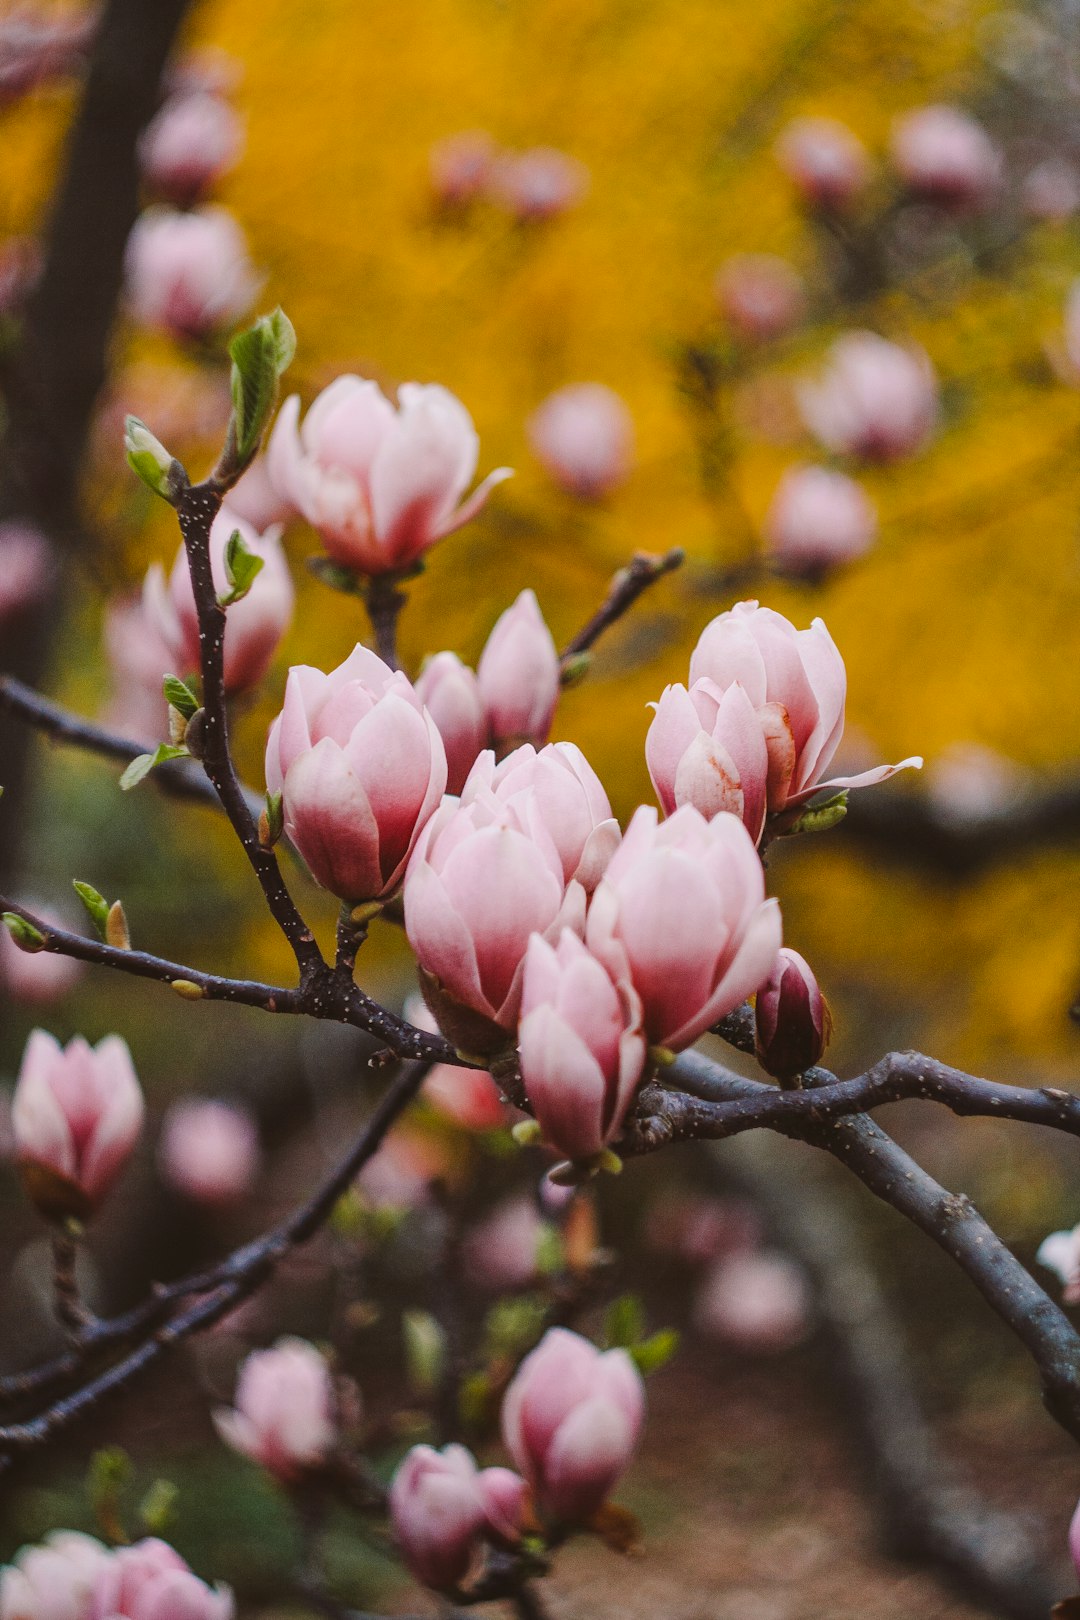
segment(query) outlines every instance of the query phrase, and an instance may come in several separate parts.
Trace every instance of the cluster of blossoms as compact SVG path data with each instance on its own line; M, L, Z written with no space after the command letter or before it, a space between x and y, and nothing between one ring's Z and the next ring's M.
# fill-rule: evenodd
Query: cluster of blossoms
M436 199L446 209L459 211L482 200L497 205L521 223L550 220L579 204L588 189L589 175L582 164L559 149L543 145L518 152L500 147L485 130L462 131L435 144L430 155L430 179Z
M211 1587L194 1574L182 1557L162 1540L150 1538L112 1550L88 1535L63 1530L51 1533L42 1544L23 1548L0 1576L0 1617L4 1620L112 1620L231 1620L236 1612L232 1591L221 1583Z

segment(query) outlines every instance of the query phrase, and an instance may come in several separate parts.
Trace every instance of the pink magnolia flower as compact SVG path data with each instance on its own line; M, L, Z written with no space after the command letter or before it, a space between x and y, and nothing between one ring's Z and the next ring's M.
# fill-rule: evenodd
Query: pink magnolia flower
M788 469L783 476L767 512L764 528L771 558L784 570L796 575L813 575L859 558L869 549L877 535L877 512L861 486L843 473L818 466L804 465Z
M891 141L892 158L901 179L913 193L955 208L964 208L986 203L1000 186L1002 171L1001 155L983 127L967 113L951 105L933 105L912 110L894 122Z
M478 465L479 440L467 410L448 390L438 385L401 384L396 410L374 382L350 375L339 377L316 398L301 425L299 396L290 396L282 406L268 445L269 472L276 487L319 533L329 555L341 564L371 575L409 567L433 544L464 525L482 509L492 488L512 474L509 468L497 468L461 503Z
M934 431L938 417L938 385L933 368L925 352L913 346L900 346L866 330L841 335L832 345L825 370L817 381L803 383L797 395L805 424L827 449L876 461L890 461L921 449Z
M154 193L169 202L186 207L200 200L237 161L244 145L243 124L231 106L219 96L200 92L169 96L142 134L137 151L143 177Z
M46 596L56 576L56 563L53 550L46 536L34 526L17 521L0 522L0 625Z
M502 1438L515 1463L535 1493L540 1510L558 1523L588 1523L632 1460L643 1424L645 1401L642 1379L629 1355L621 1348L602 1353L577 1333L554 1327L522 1362L505 1395L502 1411Z
M1080 1225L1072 1229L1055 1232L1044 1239L1037 1252L1036 1257L1038 1263L1057 1274L1063 1285L1063 1302L1071 1307L1080 1304Z
M219 1435L231 1448L254 1461L282 1481L291 1481L324 1464L335 1448L337 1437L334 1392L329 1368L323 1356L310 1344L300 1338L284 1337L271 1348L251 1353L243 1363L237 1383L234 1408L216 1410L213 1419Z
M51 1216L86 1216L98 1206L123 1169L137 1141L144 1115L144 1101L127 1046L119 1036L107 1036L93 1049L79 1036L64 1048L48 1033L35 1029L27 1042L13 1098L12 1119L17 1159L30 1196L42 1212Z
M625 403L613 390L599 383L579 383L559 388L540 405L527 424L528 437L535 454L553 481L573 495L589 500L602 498L624 482L630 471L633 458L633 422Z
M605 968L568 929L554 949L537 934L531 938L526 957L518 1038L522 1081L546 1142L572 1160L585 1160L600 1152L619 1135L642 1076L647 1055L640 1000L627 980L614 984Z
M443 651L426 661L416 682L417 695L431 716L442 738L447 758L447 792L459 794L480 752L486 747L488 739L488 722L476 675L452 651Z
M497 765L492 750L482 753L471 770L460 799L464 806L488 792L499 802L512 802L521 795L530 794L545 830L550 834L559 853L566 883L576 878L589 894L595 888L620 840L620 831L603 786L581 751L572 743L549 744L538 751L528 742L515 749Z
M870 159L863 144L845 124L828 117L799 117L788 124L778 140L776 151L781 167L806 201L816 207L840 211L846 209L864 193L872 175Z
M755 1007L756 1021L756 1047L759 1064L770 1074L782 1080L792 1079L818 1063L830 1039L832 1022L830 1011L811 968L800 954L789 948L782 947L771 977L757 992Z
M527 1287L537 1276L539 1246L545 1233L551 1230L544 1221L532 1196L520 1195L504 1200L469 1230L462 1246L462 1261L470 1280L480 1287L495 1293Z
M762 1252L733 1255L722 1259L704 1280L695 1302L694 1321L699 1331L745 1352L782 1351L804 1339L809 1329L810 1297L805 1275L796 1264L783 1255Z
M210 542L214 583L220 595L228 590L225 566L225 551L233 532L239 532L249 551L264 561L247 595L228 607L224 646L224 678L227 691L236 693L257 685L265 675L292 620L295 597L291 576L280 543L280 529L273 528L260 535L228 506L223 506L211 525ZM144 611L154 637L168 649L172 673L185 677L201 669L198 617L186 553L181 545L167 580L161 564L153 564L146 575L143 594Z
M148 209L138 219L129 238L125 261L128 305L135 321L181 340L200 340L233 324L249 310L260 285L249 260L243 233L235 220L224 208L212 207L182 213L160 208Z
M488 720L489 730L496 744L528 741L539 747L547 740L561 686L559 656L532 589L526 589L498 619L482 652L477 669L477 679Z
M109 1567L112 1555L102 1543L89 1536L73 1531L57 1530L48 1534L41 1545L23 1547L0 1575L0 1620L89 1620L91 1600L99 1578Z
M221 1101L189 1099L173 1104L164 1119L157 1160L163 1177L172 1187L197 1203L213 1206L227 1205L241 1198L250 1188L259 1170L260 1154L258 1136L254 1121L246 1110Z
M650 1044L676 1050L686 1047L758 988L772 972L782 936L778 902L765 899L764 873L752 839L736 816L721 813L709 821L687 804L660 825L652 807L639 807L594 896L587 917L586 943L617 983L630 982L643 1003L645 1033Z
M458 132L437 142L430 148L429 171L433 193L440 203L451 208L461 208L485 195L491 189L497 161L497 150L491 135L481 129Z
M262 455L255 458L228 494L228 508L260 534L276 525L286 525L296 516L295 509L290 501L281 495L272 481L266 456Z
M518 1540L526 1485L519 1477L503 1467L479 1470L473 1456L463 1447L453 1443L438 1451L427 1445L414 1446L399 1465L390 1487L389 1504L392 1526L408 1567L418 1580L437 1591L455 1587L465 1576L487 1534L507 1544Z
M478 1132L496 1130L507 1123L507 1109L491 1076L485 1071L441 1063L433 1065L424 1081L422 1097L442 1116L464 1129ZM406 1001L402 1015L415 1027L433 1033L438 1032L438 1023L420 995L412 995Z
M580 934L584 926L585 892L577 881L565 882L562 860L530 794L501 802L488 792L459 807L450 799L425 830L409 866L404 889L405 928L422 972L425 996L445 1034L461 1049L474 1052L498 1050L516 1027L526 950L532 933L555 939L567 925Z
M154 740L163 736L167 726L167 707L161 684L165 674L174 673L172 653L147 614L143 597L139 595L115 599L106 605L104 624L104 642L112 677L112 695L104 717L107 723L130 738Z
M361 644L330 675L304 665L289 671L283 710L270 728L266 754L266 779L269 792L283 794L285 828L318 882L343 899L357 901L387 898L397 887L421 831L441 801L446 782L445 752L437 730L404 674L394 671Z
M211 1587L198 1578L176 1551L159 1539L148 1538L133 1545L118 1549L98 1579L91 1608L90 1620L233 1620L235 1605L231 1589L221 1584Z
M589 174L583 164L556 148L540 146L517 153L505 153L497 164L494 178L495 190L506 207L522 222L545 221L561 215L580 203L589 188Z
M740 338L754 342L763 342L783 335L797 325L805 312L806 296L802 278L787 260L772 254L738 254L729 258L719 271L714 284L715 296L722 313Z

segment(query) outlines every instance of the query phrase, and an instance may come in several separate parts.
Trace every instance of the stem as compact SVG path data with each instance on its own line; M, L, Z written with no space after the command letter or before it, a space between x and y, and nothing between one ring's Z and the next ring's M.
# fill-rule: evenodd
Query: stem
M666 574L680 567L686 557L682 548L674 548L663 554L637 552L628 564L614 576L604 601L587 623L567 644L559 657L564 672L574 659L589 650L606 630L621 618L647 589Z
M406 594L399 588L391 574L380 574L372 577L366 591L365 600L375 639L376 650L380 658L393 670L400 669L397 652L397 626L399 617L407 599Z
M52 1238L54 1310L58 1321L64 1329L70 1341L77 1343L93 1318L81 1297L77 1279L78 1240L75 1232L67 1225L53 1231Z

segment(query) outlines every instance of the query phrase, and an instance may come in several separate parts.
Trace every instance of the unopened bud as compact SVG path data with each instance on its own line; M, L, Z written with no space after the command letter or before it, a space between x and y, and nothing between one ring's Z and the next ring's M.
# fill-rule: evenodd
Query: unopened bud
M124 909L121 901L117 900L110 907L107 915L105 927L105 941L116 949L131 950L130 934Z
M177 504L180 495L188 483L185 470L139 418L128 415L125 420L125 449L129 465L149 488L173 505Z
M259 818L258 831L260 845L265 848L273 848L280 838L283 830L283 797L280 792L272 793L268 792L266 796L266 806Z
M178 979L170 982L172 988L181 998L191 1000L203 999L205 992L203 988L192 981L184 979Z
M2 916L2 920L9 932L13 941L21 950L32 953L44 949L46 944L45 936L32 924L18 914L6 911Z
M787 1082L804 1073L819 1061L830 1039L832 1024L831 1014L811 968L800 954L784 946L780 951L773 973L756 997L756 1050L759 1063L770 1075Z

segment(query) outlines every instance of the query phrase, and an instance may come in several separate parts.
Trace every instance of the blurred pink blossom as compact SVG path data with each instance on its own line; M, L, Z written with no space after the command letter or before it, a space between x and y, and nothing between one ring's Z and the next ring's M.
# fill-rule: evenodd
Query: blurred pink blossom
M860 485L843 473L820 466L804 465L788 468L781 479L765 517L764 530L772 560L792 575L812 574L856 560L868 550L876 538L878 525L876 509Z
M78 1532L54 1529L40 1544L21 1548L11 1563L0 1574L0 1620L90 1620L90 1608L96 1584L110 1564L113 1555L100 1541Z
M927 354L915 346L901 346L866 330L846 333L831 345L824 370L817 380L804 382L797 393L805 424L827 449L876 461L890 461L920 450L930 438L938 422L938 383Z
M806 201L814 206L829 210L844 210L864 193L872 176L872 166L865 146L846 125L829 117L800 117L787 124L778 141L776 151L781 167Z
M0 625L47 596L56 576L57 566L52 546L43 532L27 523L13 520L0 523Z
M534 453L554 482L572 494L587 500L601 499L623 483L629 474L633 459L633 421L623 399L612 390L601 383L570 384L551 394L532 415L526 427Z
M96 1582L90 1620L234 1620L235 1606L231 1589L221 1584L211 1587L198 1578L175 1550L162 1541L151 1538L117 1549Z
M524 1194L506 1199L497 1205L469 1230L462 1246L462 1260L466 1273L474 1284L495 1293L525 1287L536 1278L539 1246L542 1236L548 1229L532 1197Z
M229 1205L247 1194L258 1172L260 1161L258 1133L249 1112L232 1104L214 1100L184 1099L172 1105L164 1118L158 1150L158 1162L162 1176L169 1185L196 1203L212 1206Z
M280 1339L272 1348L251 1353L240 1368L233 1408L214 1412L215 1427L226 1444L256 1462L280 1480L293 1481L327 1462L337 1442L334 1390L327 1361L312 1345L303 1339L288 1337Z
M802 1269L782 1255L760 1252L727 1256L706 1276L694 1304L694 1322L700 1332L745 1352L779 1352L805 1339L809 1329L810 1296Z
M161 208L148 209L138 219L129 238L125 261L128 304L133 320L183 341L204 339L233 325L249 310L260 286L249 259L242 231L232 215L217 206L180 213Z
M764 342L788 333L802 319L806 305L805 288L801 277L789 261L773 254L737 254L728 259L717 274L714 285L715 295L721 312L739 337L752 342Z
M138 154L144 180L156 196L174 205L188 207L203 199L219 179L235 165L244 146L243 125L234 109L222 98L202 91L169 96L146 128L139 140Z
M966 208L986 203L998 189L1002 178L1001 155L985 130L974 118L957 107L941 104L914 109L897 120L892 129L891 156L902 181L915 194L954 208Z
M526 1483L505 1468L479 1470L473 1457L464 1447L452 1443L439 1452L426 1445L413 1446L399 1465L390 1487L389 1506L392 1525L406 1564L418 1580L437 1591L453 1587L466 1576L485 1534L490 1533L505 1544L518 1540Z
M448 136L433 145L429 155L429 170L432 189L437 201L448 207L462 207L487 194L492 186L497 163L497 148L490 134L482 130L468 130Z
M517 153L504 153L497 163L494 181L495 192L507 208L522 222L543 221L557 217L580 203L588 190L589 174L585 166L564 152L552 147L539 146Z

